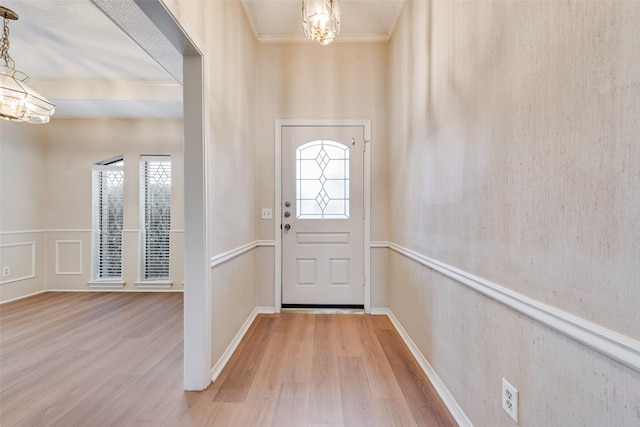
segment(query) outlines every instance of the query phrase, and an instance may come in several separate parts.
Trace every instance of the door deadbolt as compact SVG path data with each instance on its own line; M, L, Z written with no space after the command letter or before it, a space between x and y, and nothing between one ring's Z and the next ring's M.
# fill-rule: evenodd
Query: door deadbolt
M285 202L285 207L289 208L291 205L292 204L288 201Z
M291 214L289 213L291 212L286 211L284 214L285 217L288 218L289 218Z

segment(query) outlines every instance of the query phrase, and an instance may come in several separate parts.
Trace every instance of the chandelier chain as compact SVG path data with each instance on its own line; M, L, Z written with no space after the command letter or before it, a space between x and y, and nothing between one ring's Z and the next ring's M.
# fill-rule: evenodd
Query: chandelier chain
M8 20L6 15L3 20L3 34L0 40L0 58L4 61L4 65L9 68L14 69L15 67L13 59L10 57L9 52L10 43L9 40L9 33Z

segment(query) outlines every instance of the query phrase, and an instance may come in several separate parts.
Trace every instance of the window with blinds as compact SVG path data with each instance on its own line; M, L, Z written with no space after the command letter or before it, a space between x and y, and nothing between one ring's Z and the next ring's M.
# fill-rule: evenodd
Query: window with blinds
M160 280L169 278L170 252L171 204L171 165L170 156L141 156L140 169L140 185L141 231L141 276L142 280Z
M93 253L94 279L122 279L122 250L124 165L122 157L109 160L93 165L93 215L94 249Z

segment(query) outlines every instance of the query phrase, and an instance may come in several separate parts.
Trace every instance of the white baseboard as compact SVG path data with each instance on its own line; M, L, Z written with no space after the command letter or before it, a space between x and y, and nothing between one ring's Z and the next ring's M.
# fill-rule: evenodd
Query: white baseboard
M275 314L276 312L275 307L256 307L258 314Z
M17 301L26 298L34 296L47 292L46 290L40 290L42 291L37 291L37 292L22 296L18 297L5 301L0 302L0 305L7 303Z
M443 382L436 373L427 360L419 350L406 331L390 309L386 308L372 308L371 315L387 315L420 366L433 385L447 407L458 424L463 427L473 427L473 425L456 401ZM211 370L211 378L214 382L222 371L239 345L246 333L258 314L275 314L275 307L256 307L249 316L226 350L218 361Z
M124 293L184 293L184 289L142 289L138 288L134 289L108 288L91 288L89 289L48 289L44 292L68 292L79 293L83 292L85 293L89 292L92 293L101 292Z
M212 382L216 380L226 365L237 348L239 344L258 314L275 314L275 307L256 307L249 316L225 351L221 357L211 369L211 378Z
M399 321L390 309L376 309L377 314L386 314L402 338L405 343L420 366L449 410L459 426L466 427L473 427L472 423L457 402L444 383L410 337Z
M105 289L93 288L91 289L49 289L40 291L1 302L0 305L11 302L48 292L67 293L83 293L108 292L129 293L133 292L138 293L184 293L184 290L180 289Z

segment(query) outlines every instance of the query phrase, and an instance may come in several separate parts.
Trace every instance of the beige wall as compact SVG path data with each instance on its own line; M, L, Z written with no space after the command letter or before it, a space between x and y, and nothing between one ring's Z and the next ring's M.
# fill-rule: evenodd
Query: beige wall
M208 121L205 126L207 144L209 181L208 219L210 257L239 247L256 240L255 221L255 164L256 160L255 123L255 55L256 43L239 1L203 1L181 0L176 2L184 18L199 36L204 46L205 78L205 112ZM212 269L211 276L211 360L215 365L256 306L254 254L250 252Z
M637 340L640 336L639 244L640 146L637 142L640 88L640 40L635 35L640 17L640 2L424 2L407 3L390 46L390 109L391 241L532 298ZM634 425L640 422L640 373L627 368L530 319L396 253L390 255L389 305L475 425L514 425L500 407L500 380L505 377L520 390L520 425Z
M0 276L0 303L45 290L44 267L44 233L46 217L43 202L46 193L45 156L45 147L38 138L40 128L2 120L0 124L0 272L3 267L10 267L10 275L5 277Z
M258 46L257 61L257 157L256 194L257 207L274 207L274 128L276 119L370 119L372 124L372 179L371 186L372 202L371 224L372 240L383 240L387 233L387 210L388 174L385 160L387 153L387 107L386 92L387 70L387 45L382 43L360 44L335 43L329 46L321 46L317 44L262 44ZM372 306L377 307L385 306L382 273L378 270L379 264L375 264L372 273ZM274 306L274 287L273 276L260 278L259 305ZM274 240L274 235L274 220L260 220L256 211L259 240ZM262 263L273 263L274 249L263 249L259 254Z
M92 229L92 166L97 162L122 155L124 159L123 266L123 279L126 289L136 290L135 282L140 280L139 265L140 241L139 184L139 164L141 155L171 155L172 169L171 252L170 279L173 283L172 289L182 290L183 277L182 267L183 213L183 128L182 119L95 119L91 120L53 120L43 132L42 141L47 148L47 193L45 199L48 232L47 237L47 289L87 289L87 283L93 279L91 261L92 246L91 233L86 231ZM58 273L80 271L74 267L79 264L82 274L62 274ZM60 241L71 241L66 244L66 251L61 251ZM80 241L82 245L73 245L72 241Z
M142 154L169 154L172 160L172 221L170 278L174 289L182 289L183 275L183 161L183 127L181 119L145 120L88 119L80 120L53 119L51 123L38 127L16 123L2 124L2 221L0 229L4 243L32 242L37 236L36 253L36 277L1 286L2 293L1 302L43 290L85 290L92 279L92 237L92 167L94 163L120 155L125 157L125 200L123 246L123 277L126 289L136 289L135 283L139 278L139 159ZM17 273L31 269L31 260L20 256L23 265L10 266ZM7 233L16 231L28 231L19 235ZM11 246L15 252L25 248Z

